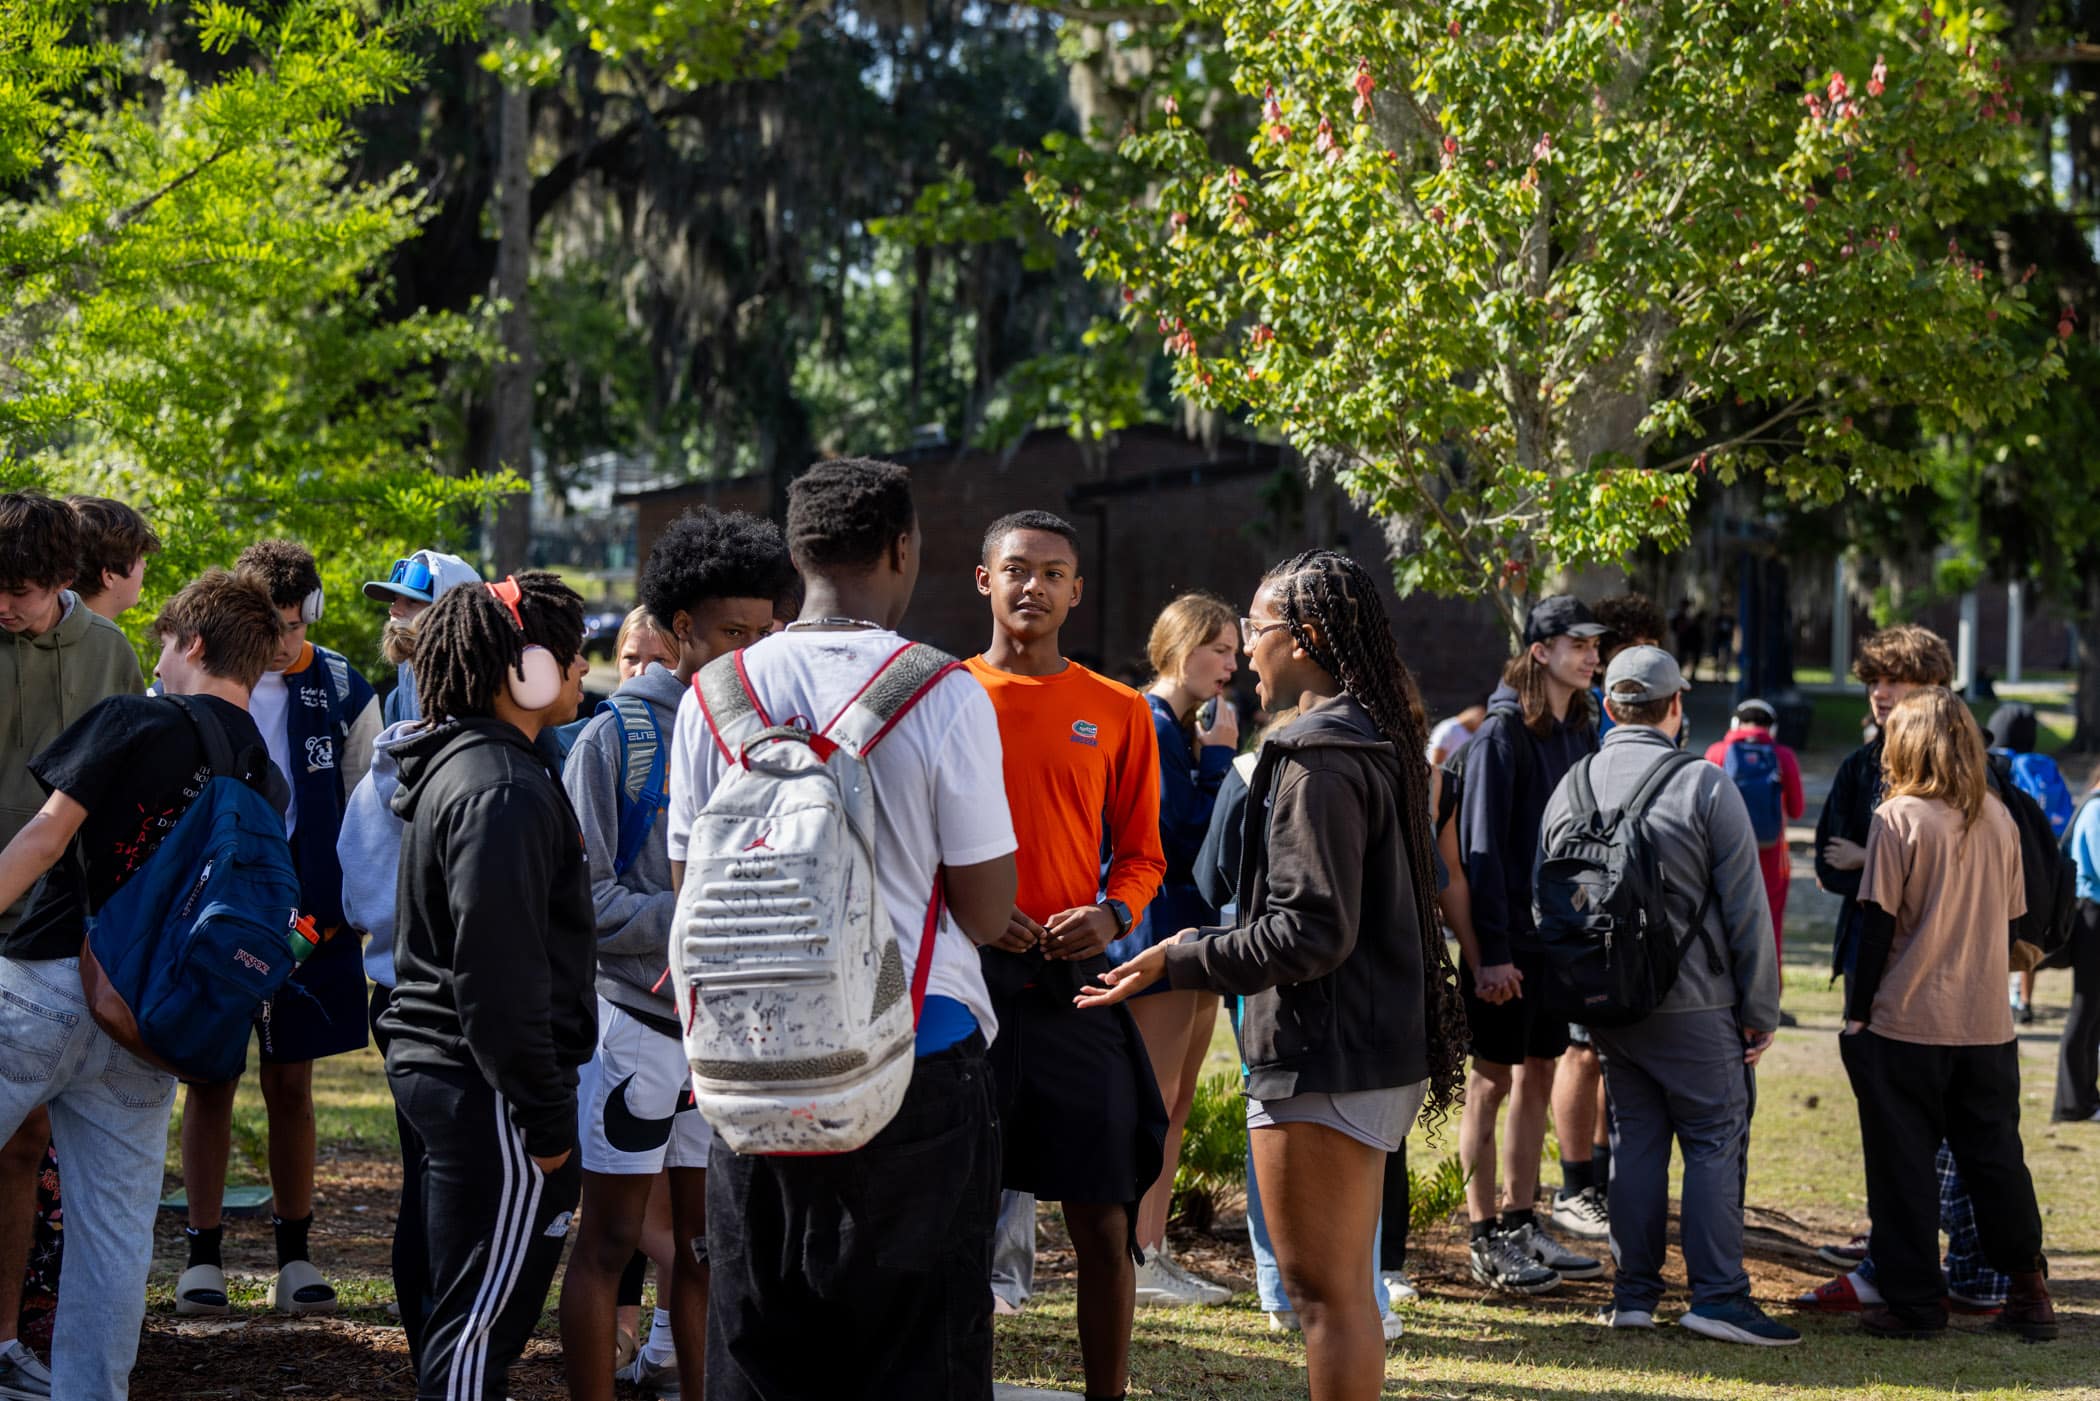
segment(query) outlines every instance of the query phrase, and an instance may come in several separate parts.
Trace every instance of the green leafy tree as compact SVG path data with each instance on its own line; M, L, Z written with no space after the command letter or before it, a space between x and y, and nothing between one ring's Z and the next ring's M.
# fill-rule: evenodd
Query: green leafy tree
M425 217L406 170L361 179L349 119L405 93L419 74L408 43L423 32L462 33L477 17L467 0L423 0L386 6L208 0L174 20L196 61L189 71L89 29L90 7L67 0L14 0L0 25L0 337L0 477L119 496L146 511L169 546L150 568L138 629L167 592L265 534L298 538L316 551L337 601L318 633L363 655L379 613L349 604L355 583L405 549L456 538L464 511L509 483L457 474L456 389L443 384L488 362L491 341L479 312L391 314L382 267Z
M1191 0L1186 13L1218 28L1240 98L1260 105L1252 139L1221 154L1209 128L1247 119L1210 93L1166 80L1113 146L1050 140L1029 175L1037 208L1076 243L1089 276L1116 289L1125 321L1163 336L1179 394L1284 433L1387 521L1399 586L1492 596L1514 629L1535 583L1559 568L1620 561L1645 542L1681 546L1698 477L1765 473L1797 502L1918 481L1920 441L1998 423L2033 403L2061 364L2053 341L2036 356L2008 332L2032 317L2026 295L1944 236L1991 176L2021 174L2023 110L1984 12L1798 0L1681 0L1666 4L1468 0L1437 6L1381 0ZM1907 413L1916 436L1869 431Z

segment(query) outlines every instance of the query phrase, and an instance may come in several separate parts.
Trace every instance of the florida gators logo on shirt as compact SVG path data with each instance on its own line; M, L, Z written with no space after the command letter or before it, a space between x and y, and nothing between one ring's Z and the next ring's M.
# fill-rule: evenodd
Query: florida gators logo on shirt
M1095 723L1084 720L1074 720L1071 726L1071 742L1094 747L1098 746L1098 727Z

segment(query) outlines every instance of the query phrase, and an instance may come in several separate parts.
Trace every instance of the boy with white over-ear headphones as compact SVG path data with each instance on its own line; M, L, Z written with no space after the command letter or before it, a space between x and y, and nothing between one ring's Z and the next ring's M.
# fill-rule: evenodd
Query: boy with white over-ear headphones
M585 849L570 804L534 743L541 730L574 717L585 672L582 600L550 573L529 573L444 594L419 620L414 667L425 728L394 749L402 784L391 805L404 822L395 933L396 987L377 1024L386 1041L388 1077L402 1121L405 1170L420 1174L424 1220L420 1259L396 1258L396 1289L422 1395L497 1398L543 1307L578 1196L576 1071L595 1045L595 924Z
M341 654L308 642L307 629L322 616L324 596L315 557L294 541L273 538L252 544L237 560L238 573L265 589L284 626L276 649L250 698L250 712L292 797L284 820L301 888L300 908L317 946L258 1017L261 1086L266 1107L276 1268L266 1299L269 1307L286 1314L331 1313L338 1306L335 1290L309 1258L316 1148L311 1076L314 1061L365 1047L365 985L358 940L347 928L336 845L348 799L369 763L382 709L371 685ZM224 1200L237 1081L187 1085L181 1139L188 1217L186 1267L176 1285L176 1309L183 1316L231 1313L221 1253Z

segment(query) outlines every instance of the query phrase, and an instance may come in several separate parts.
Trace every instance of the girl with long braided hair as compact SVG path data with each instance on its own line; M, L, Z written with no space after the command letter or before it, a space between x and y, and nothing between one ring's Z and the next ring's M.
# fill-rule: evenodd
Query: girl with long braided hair
M1238 1036L1247 1072L1249 1141L1278 1265L1306 1337L1310 1394L1317 1401L1368 1401L1382 1390L1384 1356L1378 1314L1368 1291L1386 1155L1398 1149L1419 1111L1440 1117L1458 1100L1466 1039L1464 1017L1436 915L1423 712L1370 572L1344 555L1324 550L1295 555L1263 579L1241 634L1266 709L1300 708L1298 717L1266 742L1249 785L1236 928L1186 930L1108 973L1077 999L1082 1007L1110 1005L1159 982L1244 997Z

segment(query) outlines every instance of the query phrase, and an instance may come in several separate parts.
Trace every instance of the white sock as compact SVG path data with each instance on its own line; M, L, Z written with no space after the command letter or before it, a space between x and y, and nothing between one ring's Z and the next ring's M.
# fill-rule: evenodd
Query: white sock
M1885 1302L1875 1285L1855 1270L1848 1275L1858 1299L1865 1305L1878 1305Z
M675 1356L675 1348L668 1311L658 1307L654 1312L650 1334L641 1351L646 1360L653 1365L660 1365L671 1361Z

